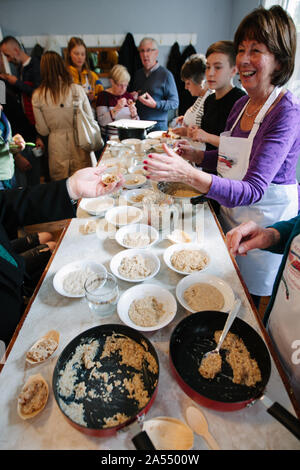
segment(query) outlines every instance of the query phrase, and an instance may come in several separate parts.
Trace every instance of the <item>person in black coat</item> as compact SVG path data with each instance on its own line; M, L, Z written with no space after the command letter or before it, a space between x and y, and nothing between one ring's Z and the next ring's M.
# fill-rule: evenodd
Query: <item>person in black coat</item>
M121 187L124 181L121 175L119 183L114 183L104 186L102 182L102 175L106 167L102 165L96 168L86 168L78 171L66 180L52 182L31 187L0 191L0 301L1 305L0 322L0 339L7 346L20 320L24 309L23 300L23 287L25 271L24 259L13 250L10 240L20 226L28 225L76 217L76 201L82 197L95 197L113 192Z

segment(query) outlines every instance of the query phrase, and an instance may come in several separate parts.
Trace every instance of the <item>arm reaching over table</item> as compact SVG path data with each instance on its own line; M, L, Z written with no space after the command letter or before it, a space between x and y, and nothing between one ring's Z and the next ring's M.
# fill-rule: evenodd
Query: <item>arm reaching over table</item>
M107 185L103 184L102 177L106 170L106 168L103 164L96 168L86 168L76 171L72 176L67 179L67 187L70 198L75 200L79 199L83 197L96 197L109 194L117 190L123 186L124 180L122 175L118 175L119 177L118 181L113 182Z
M252 221L249 221L241 224L228 232L226 236L226 240L227 246L231 254L235 256L239 255L246 256L247 252L253 249L265 249L277 244L280 238L280 233L274 228L262 228Z

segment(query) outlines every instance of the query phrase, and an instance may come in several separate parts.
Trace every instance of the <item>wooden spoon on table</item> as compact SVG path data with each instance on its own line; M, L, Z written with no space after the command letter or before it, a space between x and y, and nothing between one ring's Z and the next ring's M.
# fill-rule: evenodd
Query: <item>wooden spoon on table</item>
M186 411L186 419L188 424L193 431L197 434L203 436L210 448L214 450L220 450L219 446L213 437L210 433L208 429L208 424L206 419L203 413L197 408L193 406L189 406Z

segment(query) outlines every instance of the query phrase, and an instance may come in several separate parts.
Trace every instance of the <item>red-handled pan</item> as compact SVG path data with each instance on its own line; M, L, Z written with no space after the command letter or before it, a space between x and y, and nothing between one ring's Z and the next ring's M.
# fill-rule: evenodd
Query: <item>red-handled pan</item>
M114 436L118 430L140 419L150 408L157 394L159 371L159 364L157 354L153 346L147 338L137 331L124 325L114 324L107 324L95 327L83 332L73 339L64 349L59 357L53 373L52 385L55 398L60 410L71 425L85 434L101 437ZM131 350L128 357L132 357L132 354L141 355L140 367L137 369L135 364L123 355L120 349L116 346L112 348L110 354L104 355L103 351L107 340L114 338L113 344L117 345L119 339L128 339ZM141 430L132 440L137 449L151 450L155 449L151 441L145 432ZM137 376L142 387L142 399L137 395L136 388L129 390ZM83 355L83 347L86 352L87 345L91 352Z
M221 411L233 411L241 409L260 398L265 402L267 397L263 395L271 373L271 362L268 350L262 338L251 326L239 318L235 319L231 327L230 331L242 339L252 358L256 360L260 369L262 380L252 387L233 383L232 378L232 369L225 359L225 351L221 350L222 360L222 371L213 379L207 379L201 376L198 370L204 354L215 348L214 334L216 330L223 330L228 314L214 311L206 311L193 314L185 318L175 327L170 340L170 363L174 376L185 393L196 402L206 407ZM272 403L267 411L300 439L300 421L278 403Z

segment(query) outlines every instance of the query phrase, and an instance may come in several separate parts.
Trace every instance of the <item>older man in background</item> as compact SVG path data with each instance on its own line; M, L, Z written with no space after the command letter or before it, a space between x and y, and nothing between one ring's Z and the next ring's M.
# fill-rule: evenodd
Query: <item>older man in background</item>
M140 42L139 51L143 66L144 67L136 72L133 83L133 88L138 94L137 109L140 119L158 121L154 130L168 130L168 111L177 109L179 103L178 94L174 78L171 72L157 62L158 54L158 47L156 41L152 38L145 38Z

